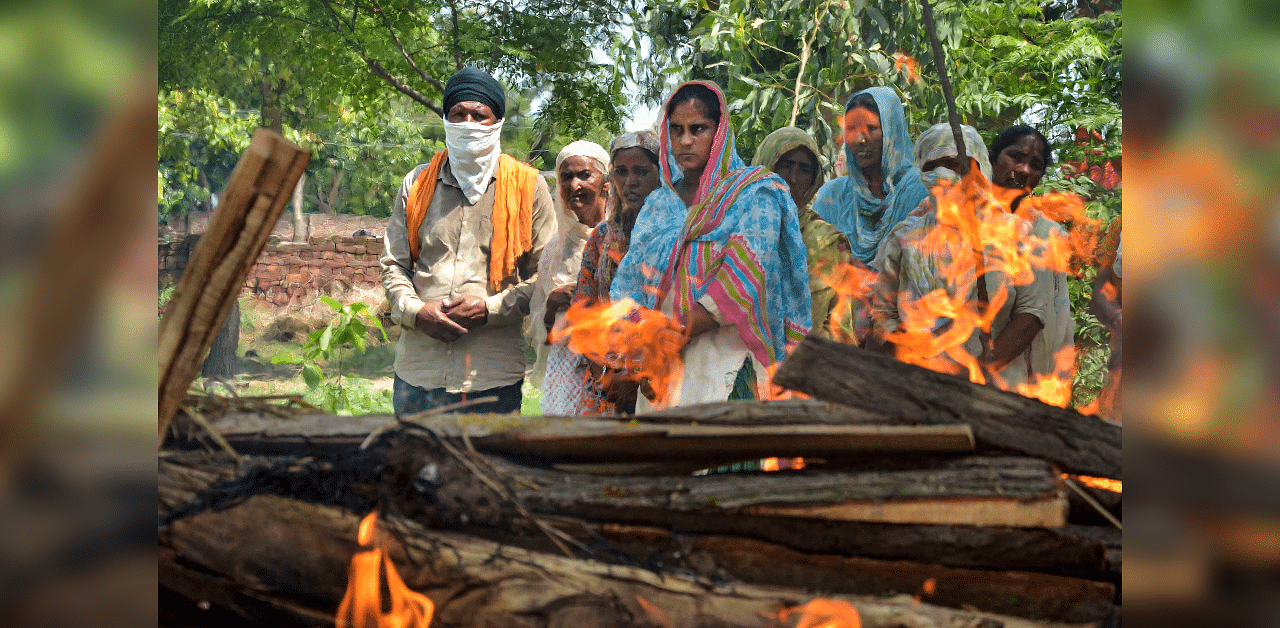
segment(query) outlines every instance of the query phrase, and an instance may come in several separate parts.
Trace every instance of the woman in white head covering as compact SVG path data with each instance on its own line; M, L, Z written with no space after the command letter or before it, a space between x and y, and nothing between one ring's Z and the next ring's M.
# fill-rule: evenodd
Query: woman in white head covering
M558 233L548 244L539 262L538 275L531 298L528 338L537 356L530 373L531 384L542 389L541 407L543 414L567 415L579 413L584 383L575 368L579 358L560 343L551 347L547 343L547 336L563 315L572 297L580 269L584 246L594 227L604 218L608 197L609 153L602 147L590 141L576 141L562 148L556 159Z
M984 247L982 281L975 281L974 267L963 268L962 252L948 245L964 240L938 237L940 230L954 230L954 225L940 224L937 209L938 195L960 180L958 155L951 126L939 123L922 134L915 144L915 159L930 195L921 205L922 214L907 218L888 235L875 258L881 274L872 301L876 337L890 346L905 333L938 338L937 353L929 358L932 369L943 370L979 369L1004 388L1016 391L1019 384L1036 382L1036 377L1055 373L1054 353L1070 343L1073 328L1065 288L1065 276L1041 268L1014 278L1004 271L999 253ZM1012 215L990 195L991 170L986 149L975 128L962 126L966 154L971 160L967 184L976 188L963 197L995 210L983 219L994 223L1006 223L1020 241L1029 241L1050 228ZM957 329L955 316L939 316L930 329L907 330L904 325L904 313L924 302L923 298L931 293L948 304L976 310L982 300L1000 306L991 323L990 334ZM945 346L960 350L946 356Z

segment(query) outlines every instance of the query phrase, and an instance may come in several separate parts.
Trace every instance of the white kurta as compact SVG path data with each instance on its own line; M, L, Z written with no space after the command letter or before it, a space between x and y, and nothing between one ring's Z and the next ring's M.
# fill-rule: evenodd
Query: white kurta
M643 395L638 395L636 413L640 414L670 407L725 401L733 390L736 379L746 360L750 359L754 368L757 398L761 397L760 391L768 391L769 374L764 366L749 351L735 325L728 324L711 298L705 297L699 301L721 326L693 338L682 350L680 369L666 392L666 396L661 406L654 405ZM671 317L674 292L670 292L663 303L662 312Z

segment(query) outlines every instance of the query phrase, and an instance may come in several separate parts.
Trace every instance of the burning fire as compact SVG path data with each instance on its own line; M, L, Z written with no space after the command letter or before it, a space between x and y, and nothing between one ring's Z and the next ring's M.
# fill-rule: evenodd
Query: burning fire
M923 82L920 76L918 64L916 59L901 52L895 52L893 56L895 70L900 71L905 75L908 80L919 84Z
M934 224L924 223L911 237L910 247L926 259L934 279L914 300L897 294L898 328L887 336L899 360L943 373L964 374L975 383L992 385L1062 407L1069 404L1075 369L1075 347L1064 347L1055 356L1052 376L1038 376L1035 381L1011 384L975 357L975 337L989 350L993 320L1011 297L1009 287L1033 284L1037 271L1081 272L1093 258L1100 222L1085 216L1083 201L1075 194L1049 194L1037 197L1022 196L1026 191L993 187L975 167L958 184L943 183L932 189L937 205ZM850 267L827 276L839 296L835 312L842 315L859 302L869 309L876 294L871 286L875 273ZM1071 231L1065 234L1054 228L1042 237L1034 231L1035 211L1058 223L1070 223ZM985 277L986 300L980 299L979 280ZM1021 195L1016 212L1009 209Z
M793 614L799 613L801 617L794 628L861 628L861 618L856 608L851 604L843 601L824 599L815 599L801 606L784 608L779 611L779 619L784 622Z
M806 465L804 457L790 458L778 458L774 457L761 460L761 470L768 472L772 472L782 470L797 470L804 469Z
M1076 359L1076 351L1074 345L1069 345L1062 348L1055 356L1054 374L1048 377L1038 376L1035 382L1018 384L1017 389L1018 393L1031 398L1037 398L1047 404L1065 408L1071 400L1072 392L1072 385Z
M660 312L643 308L627 298L616 302L591 305L573 303L565 314L566 327L551 336L552 343L568 336L568 348L596 363L614 369L604 377L622 377L640 382L647 381L657 397L652 401L655 407L676 404L678 400L666 399L667 392L683 373L680 351L687 341L682 324Z
M430 623L434 609L433 603L426 597L411 590L405 585L385 551L374 543L377 512L373 511L360 522L357 539L361 546L375 545L373 549L359 552L353 557L349 573L348 587L335 618L335 628L426 628ZM385 601L382 595L384 588L387 593Z
M1118 480L1085 476L1080 476L1065 474L1061 474L1064 479L1068 478L1073 479L1083 485L1095 488L1121 493L1122 491L1122 482Z

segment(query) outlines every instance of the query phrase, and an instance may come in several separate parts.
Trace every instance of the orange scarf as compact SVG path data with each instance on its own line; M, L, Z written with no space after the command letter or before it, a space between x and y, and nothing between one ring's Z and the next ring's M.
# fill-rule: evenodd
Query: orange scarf
M505 154L500 154L492 218L493 232L490 244L490 287L493 292L500 291L503 279L515 272L517 259L532 248L532 205L538 174L537 170ZM429 165L416 180L406 203L406 225L412 258L416 261L420 253L419 230L434 194L435 182L446 159L447 151L441 150L434 155Z

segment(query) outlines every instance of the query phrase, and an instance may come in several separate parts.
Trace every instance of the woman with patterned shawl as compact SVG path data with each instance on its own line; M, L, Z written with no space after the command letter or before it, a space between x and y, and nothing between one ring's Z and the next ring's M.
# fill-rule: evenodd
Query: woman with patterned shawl
M845 161L849 174L826 183L819 191L812 207L822 218L834 225L849 237L854 257L865 263L872 264L881 242L893 227L906 217L929 193L920 181L920 172L913 161L913 150L902 105L891 87L871 87L855 94L848 102L843 122L845 137Z
M809 133L797 127L791 126L776 130L767 136L757 149L753 165L767 168L780 176L787 184L793 199L799 209L799 225L808 256L809 283L812 306L813 334L856 344L861 334L855 334L853 326L855 308L851 308L833 327L830 318L839 296L825 279L842 264L861 265L852 256L848 238L837 228L819 217L810 204L825 178L819 157L818 145Z
M632 229L648 195L659 187L659 135L650 129L620 135L613 140L609 153L611 163L609 201L606 219L596 226L586 243L581 262L581 268L573 297L573 303L590 306L609 301L609 293L618 265L629 250ZM586 370L590 368L592 385L587 391L581 413L604 415L634 414L638 382L620 377L604 377L604 367L583 364L583 379L587 379Z
M810 303L805 248L800 233L797 210L784 182L763 167L747 167L738 155L722 91L711 82L689 82L678 88L665 105L660 144L662 186L649 195L632 231L631 247L616 272L610 296L615 302L625 298L676 318L685 328L686 343L681 353L683 372L660 397L667 406L768 396L769 372L810 329ZM648 400L642 397L637 404L637 413L649 409Z

